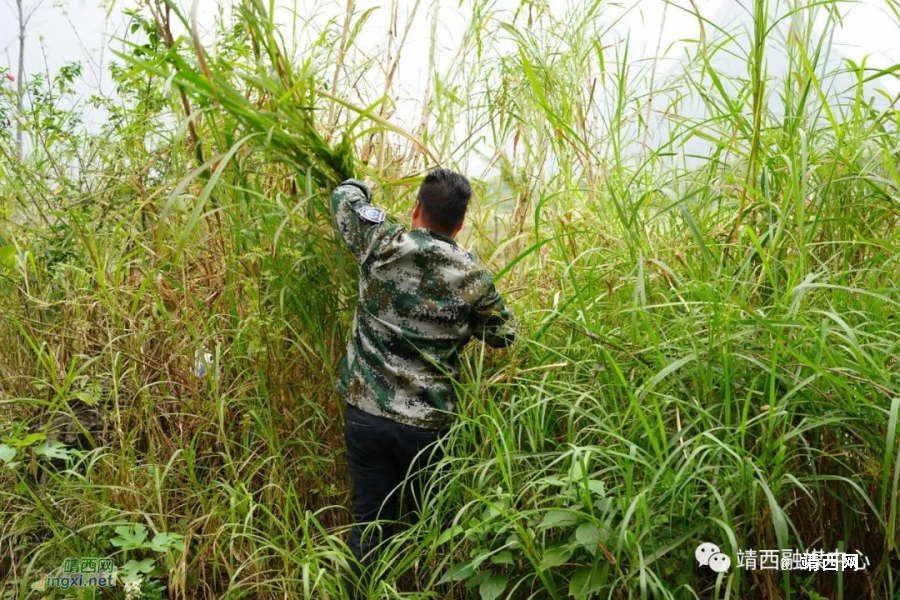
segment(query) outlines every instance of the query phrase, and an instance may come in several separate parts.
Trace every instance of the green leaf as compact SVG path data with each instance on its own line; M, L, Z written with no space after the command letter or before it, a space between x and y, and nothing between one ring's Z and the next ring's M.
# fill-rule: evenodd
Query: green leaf
M152 558L148 558L141 561L137 562L136 569L137 571L148 574L152 572L155 567L155 562ZM134 562L133 560L128 562Z
M148 547L155 552L165 552L170 549L174 549L180 551L184 551L184 545L182 537L180 534L170 533L160 533L155 535Z
M483 570L478 572L473 576L465 582L465 589L470 590L480 585L482 581L489 577L492 573L491 571L487 570Z
M472 576L477 566L477 564L481 562L480 559L475 559L464 562L453 564L437 583L440 584L456 581L462 581Z
M665 367L656 374L647 382L640 387L636 393L636 397L639 401L646 396L649 392L655 388L657 384L676 371L688 363L697 359L698 353L692 353L672 362Z
M549 486L562 487L566 487L570 484L568 482L556 477L547 477L540 480L540 483L545 484Z
M596 552L601 539L600 530L592 523L583 523L576 528L575 537L580 545L591 552L592 554Z
M13 448L5 444L0 444L0 462L7 463L11 462L16 455L17 451Z
M15 257L16 253L14 245L5 245L0 247L0 267L11 269L15 266Z
M139 523L131 526L117 526L114 533L119 534L111 540L112 545L119 547L125 550L142 548L147 537L147 528Z
M181 255L185 245L202 218L211 214L216 210L204 213L204 209L221 176L228 164L241 147L250 139L261 134L257 132L241 139L232 146L218 161L217 165L196 201L194 208L182 230L175 249L175 259L177 260Z
M55 441L49 444L41 444L34 449L34 452L39 455L45 456L49 459L64 459L68 458L70 451L66 449L66 446L62 443L58 441Z
M460 533L464 531L463 526L457 525L453 527L442 532L438 538L436 543L439 545L446 543L455 537Z
M490 504L485 510L483 516L483 520L488 520L497 516L504 514L505 510L508 506L508 502L504 498L500 498L495 504Z
M35 443L42 442L46 439L46 435L42 433L34 433L22 438L8 438L7 441L15 447L20 449L28 447L35 444Z
M764 480L760 479L758 483L763 489L768 501L774 530L780 547L787 547L788 543L788 530L787 519L780 505L777 501L773 493Z
M94 396L86 392L75 392L75 397L80 400L84 403L89 406L94 406L98 403L98 399Z
M574 482L583 480L586 477L584 465L579 461L575 460L571 466L569 474L570 480Z
M594 502L594 506L598 508L600 511L605 512L609 510L613 505L613 498L607 497L601 497Z
M345 51L351 47L354 41L363 27L363 26L371 15L378 7L371 7L363 12L355 24L350 35L347 38L346 44L343 47Z
M510 565L514 564L513 554L508 550L504 550L491 557L490 562L494 564L501 564Z
M494 600L500 597L507 585L507 580L506 576L496 575L492 575L484 580L479 587L479 592L482 600Z
M605 496L605 486L603 481L591 479L587 483L589 490L594 494L601 496Z
M579 600L584 599L597 592L602 588L602 582L599 569L596 566L580 567L573 575L569 587L569 595Z
M550 509L545 515L541 522L540 527L543 528L551 528L570 527L574 525L578 522L578 515L568 510L554 509Z
M549 547L545 551L539 569L544 570L564 564L568 561L572 554L573 550L572 546L566 542Z
M117 578L121 583L126 584L135 581L143 574L149 574L155 569L155 563L152 558L148 558L141 561L131 560L128 561L118 569Z

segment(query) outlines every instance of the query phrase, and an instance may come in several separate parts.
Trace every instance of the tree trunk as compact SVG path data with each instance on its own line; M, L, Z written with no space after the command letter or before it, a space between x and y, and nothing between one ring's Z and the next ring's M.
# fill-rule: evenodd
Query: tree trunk
M19 32L19 49L17 82L16 131L16 145L17 155L20 161L23 159L23 124L24 94L25 90L24 86L25 66L24 56L25 48L25 26L26 22L24 0L17 0Z

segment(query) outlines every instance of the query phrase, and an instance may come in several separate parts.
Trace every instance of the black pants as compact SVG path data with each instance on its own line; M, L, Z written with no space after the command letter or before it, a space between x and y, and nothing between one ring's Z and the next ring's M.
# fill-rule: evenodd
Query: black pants
M413 518L419 518L422 494L427 471L442 457L442 450L436 443L445 431L419 428L367 413L348 404L345 416L345 444L352 485L352 513L356 522L351 530L348 543L357 561L353 568L357 583L354 598L364 598L363 589L368 586L369 568L378 558L378 545L394 533L393 521L400 517L401 501L405 499L409 502ZM367 526L375 520L387 520L384 524Z

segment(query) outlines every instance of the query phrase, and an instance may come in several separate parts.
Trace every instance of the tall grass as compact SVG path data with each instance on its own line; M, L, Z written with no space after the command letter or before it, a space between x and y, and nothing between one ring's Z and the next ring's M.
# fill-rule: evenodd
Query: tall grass
M331 232L327 198L334 183L351 174L375 179L381 205L402 216L425 167L475 165L465 157L488 147L498 177L474 177L478 192L463 239L493 270L522 323L522 340L506 354L474 346L465 353L459 418L446 443L447 458L431 480L425 516L388 543L372 598L896 598L900 592L900 470L897 295L897 98L872 98L871 85L894 74L826 60L842 5L754 3L748 32L695 15L703 27L681 67L669 75L633 60L629 39L615 39L614 17L595 1L571 7L563 17L534 2L509 15L476 0L457 61L434 75L417 132L394 123L398 104L391 76L369 89L352 46L370 13L360 10L326 26L310 47L294 48L273 3L238 1L214 39L202 40L189 12L161 0L131 15L136 28L121 47L113 118L101 134L75 133L72 146L45 144L26 162L4 166L0 328L0 503L0 568L3 598L38 597L29 584L67 557L113 555L125 576L142 576L146 598L345 598L348 477L342 453L341 404L331 390L354 302L356 269ZM739 549L857 549L871 560L864 572L732 571L718 575L695 567L694 548L709 540L734 557ZM77 169L52 170L85 148L100 148ZM786 56L785 73L768 75L769 55ZM205 378L195 374L197 355L212 354ZM725 55L740 57L742 70L722 67ZM811 25L820 14L829 25L818 38ZM298 3L293 27L309 26Z

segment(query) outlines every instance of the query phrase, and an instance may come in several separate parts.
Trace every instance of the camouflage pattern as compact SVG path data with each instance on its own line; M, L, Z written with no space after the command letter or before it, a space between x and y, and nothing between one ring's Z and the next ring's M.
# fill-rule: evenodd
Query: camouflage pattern
M490 273L452 239L422 227L407 231L400 225L378 220L370 206L370 191L364 183L352 178L339 185L332 194L332 207L336 227L360 266L359 297L346 354L342 362L337 390L347 402L366 412L418 427L438 429L449 425L455 409L451 380L459 375L458 351L474 336L495 347L504 347L515 339L512 317L495 288Z

